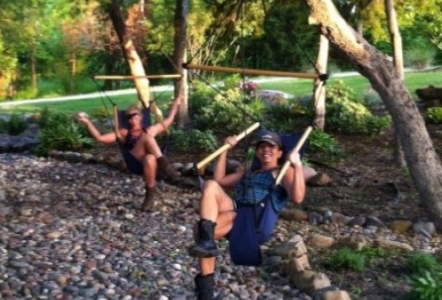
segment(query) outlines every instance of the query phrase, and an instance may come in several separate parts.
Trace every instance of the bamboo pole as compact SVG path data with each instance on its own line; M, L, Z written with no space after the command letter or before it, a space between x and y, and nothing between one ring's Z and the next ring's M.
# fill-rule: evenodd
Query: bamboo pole
M246 69L238 68L222 67L202 65L188 64L183 64L183 68L200 70L217 72L226 73L235 73L247 75L261 75L265 76L284 77L304 78L311 79L317 79L320 77L316 74L312 73L298 73L292 72L274 71L264 70Z
M288 169L290 165L289 156L292 151L298 152L311 132L313 128L314 127L310 126L308 127L307 127L300 139L293 150L288 154L287 159L283 166L279 172L277 177L275 181L275 185L281 184L280 183L281 181Z
M197 164L197 169L199 170L219 155L230 148L231 148L231 144L224 144L224 145L214 152L201 161ZM260 122L256 122L244 131L237 135L236 137L237 141L239 141L256 129L260 126Z
M128 75L128 76L108 75L98 75L94 76L94 79L99 80L127 80L143 78L152 79L160 79L175 78L179 78L183 77L179 74L167 74L163 75L152 75L136 76Z
M113 106L114 122L114 133L115 131L116 138L118 142L122 142L122 138L119 130L118 109L118 107L117 106Z

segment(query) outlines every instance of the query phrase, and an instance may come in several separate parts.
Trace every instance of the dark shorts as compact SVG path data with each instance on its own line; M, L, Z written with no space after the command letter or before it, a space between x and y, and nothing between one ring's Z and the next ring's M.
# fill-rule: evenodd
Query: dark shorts
M129 151L125 150L126 151L122 151L122 153L124 160L126 164L127 170L131 173L137 175L143 175L144 173L144 168L142 163L132 155Z

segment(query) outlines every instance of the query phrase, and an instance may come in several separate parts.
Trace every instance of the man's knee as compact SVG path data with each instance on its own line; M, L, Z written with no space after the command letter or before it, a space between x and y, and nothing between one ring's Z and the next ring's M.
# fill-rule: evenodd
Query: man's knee
M155 139L154 136L149 132L151 131L147 131L144 135L143 133L142 140L142 141L145 145L146 143L150 143Z
M142 162L144 166L148 166L151 167L155 165L156 165L156 158L155 156L151 154L148 154L144 156Z

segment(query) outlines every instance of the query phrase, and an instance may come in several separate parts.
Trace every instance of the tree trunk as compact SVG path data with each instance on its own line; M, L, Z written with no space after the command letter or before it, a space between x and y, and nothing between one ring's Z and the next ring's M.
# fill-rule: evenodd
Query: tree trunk
M397 21L396 13L394 7L393 0L384 0L385 8L387 19L390 37L390 39L393 45L393 51L394 53L393 58L394 64L399 76L403 81L403 72L404 74L403 65L403 59L402 44L401 37ZM397 126L395 123L395 133L394 156L394 161L396 166L401 168L405 168L406 164L403 151L397 131Z
M31 72L32 88L34 92L37 92L38 87L37 80L36 62L35 47L35 45L32 51L31 62Z
M370 81L372 86L379 94L397 126L397 132L404 149L405 158L410 170L411 176L421 199L429 215L435 223L438 229L442 229L442 167L422 117L418 110L416 105L393 64L387 57L369 44L348 25L339 14L331 0L305 0L310 9L309 23L317 25L322 33L328 38L332 45L336 46L351 63L355 66L356 70Z
M314 83L314 88L315 114L313 122L313 126L322 130L324 130L325 122L325 104L326 88L323 81L316 79ZM320 36L320 40L318 56L316 62L316 69L322 74L326 74L327 70L328 57L329 47L329 41L325 36L321 34Z
M70 76L71 74L69 81L69 92L72 94L74 90L74 86L76 71L76 56L74 52L72 52L71 55L71 60L70 58L71 65L71 69Z
M108 11L113 24L115 30L119 38L123 53L126 60L129 66L131 71L131 75L136 76L145 76L146 74L141 60L136 50L128 31L122 15L118 0L112 0L108 7ZM139 100L143 102L146 107L149 107L150 94L149 87L149 80L146 78L134 78L135 87L138 93Z
M184 100L182 105L179 108L177 116L177 125L180 129L186 127L190 122L188 111L188 92L187 71L181 66L186 60L186 42L187 28L186 19L188 8L188 0L177 0L176 5L174 21L175 36L174 39L174 62L177 73L182 75L181 79L175 83L175 92L174 90L175 97L182 96Z

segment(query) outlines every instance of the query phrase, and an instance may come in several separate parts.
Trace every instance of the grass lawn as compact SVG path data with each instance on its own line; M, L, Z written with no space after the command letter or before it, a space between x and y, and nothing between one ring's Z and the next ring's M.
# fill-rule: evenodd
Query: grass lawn
M106 106L109 110L111 107L110 103L107 99L104 93L102 98L95 98L60 102L38 103L34 105L25 105L5 107L0 107L0 112L15 113L31 113L47 107L54 111L66 113L74 113L82 111L86 112L90 114L97 110L101 110ZM259 83L260 89L267 89L278 90L292 94L296 97L310 95L312 91L312 80L301 79L285 80L278 82ZM413 98L417 99L415 92L416 89L426 87L431 84L437 86L441 86L441 81L437 78L441 77L440 72L419 72L411 73L405 73L405 83ZM359 75L344 77L333 77L333 74L328 82L329 86L339 80L343 81L354 90L357 94L362 95L370 90L370 83L366 78ZM112 96L111 99L117 104L119 108L123 109L136 102L136 95L125 95L121 96ZM160 107L167 107L173 92L157 92L155 96Z
M307 95L312 93L312 81L303 79L301 80L289 80L278 82L260 83L259 86L262 89L280 90L298 97ZM418 88L428 87L428 85L441 86L442 82L440 79L442 76L441 72L429 72L425 73L419 72L414 73L405 73L405 82L406 86L413 98L418 99L414 91ZM346 85L350 86L357 94L362 95L368 91L371 86L369 80L362 76L336 77L331 76L326 85L331 85L340 80L344 81Z
M80 112L86 112L90 114L98 110L102 110L105 108L110 111L112 110L112 104L104 95L100 98L94 98L77 100L54 102L30 104L5 107L0 107L0 112L15 113L33 113L41 110L46 107L55 112L60 112L68 114L74 114ZM122 95L120 96L113 96L109 97L120 109L124 109L134 104L137 104L137 99L136 95ZM168 91L168 92L155 94L156 99L160 105L167 103L172 95L172 92Z

